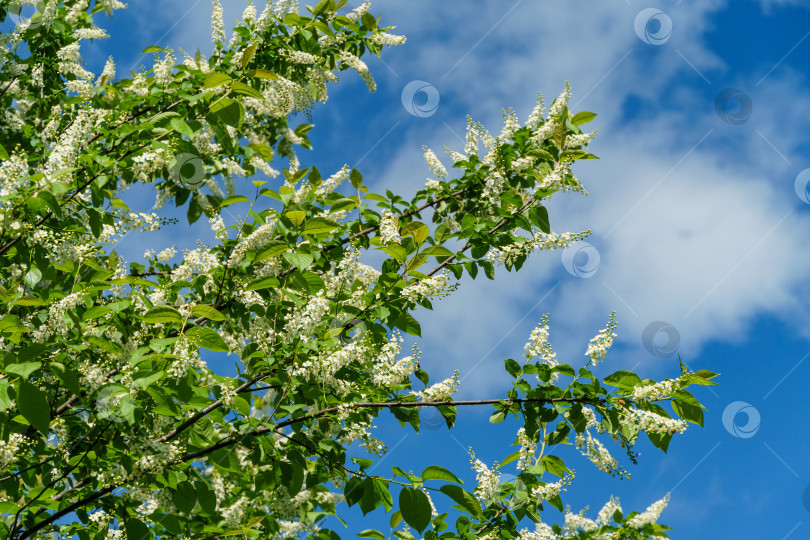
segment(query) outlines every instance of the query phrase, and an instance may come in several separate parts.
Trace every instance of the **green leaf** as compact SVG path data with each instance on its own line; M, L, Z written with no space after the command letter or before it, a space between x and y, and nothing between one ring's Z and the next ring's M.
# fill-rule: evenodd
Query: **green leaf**
M380 532L376 530L372 529L367 529L358 533L358 538L370 538L378 540L385 540L385 536Z
M4 368L7 373L18 375L24 379L28 379L31 373L41 368L42 364L41 362L36 361L34 362L28 362L13 364L9 365Z
M544 468L549 472L561 478L563 477L565 473L569 471L562 459L556 456L552 455L546 455L541 458L541 462Z
M573 116L570 122L574 125L583 125L592 121L598 114L592 112L586 111L582 111Z
M424 469L421 475L423 481L432 480L438 480L454 482L459 484L463 484L463 481L461 480L448 470L439 466L429 466Z
M365 515L377 508L382 502L382 495L380 492L380 485L372 478L368 477L363 480L363 492L359 502L360 507L364 515Z
M505 369L513 378L517 379L522 373L522 369L520 365L515 360L511 359L505 359Z
M254 280L250 282L246 288L246 290L260 290L270 288L278 287L280 284L277 278L270 276L264 276Z
M162 47L157 46L155 45L154 45L146 47L141 54L163 52L166 50Z
M229 76L223 73L212 72L207 74L203 87L205 89L217 87L228 83L234 80Z
M238 81L233 83L232 83L231 87L234 92L258 99L264 99L264 96L254 88L244 83Z
M9 159L9 155L1 143L0 146L0 159L5 160Z
M633 388L641 383L641 379L633 372L624 370L620 370L604 378L604 383L613 386L625 388Z
M249 64L254 55L257 48L257 43L253 43L245 48L243 52L240 64L243 69Z
M257 263L271 258L290 249L290 247L286 242L278 240L269 242L259 249L255 257L253 262Z
M407 311L405 311L395 320L394 325L409 334L419 337L421 337L421 327L417 320Z
M23 280L29 287L33 288L39 283L42 278L42 273L37 267L32 267L26 274L23 278Z
M490 416L489 421L490 423L494 424L502 422L505 418L506 417L506 413L504 411L500 410L495 412Z
M291 252L285 252L281 255L287 262L301 270L305 269L311 265L315 258L310 254L297 252L289 253Z
M97 336L90 335L85 337L85 341L100 348L105 351L110 352L114 354L119 354L123 351L120 346L108 340Z
M390 256L399 262L404 262L407 258L407 253L405 249L400 245L396 244L393 244L382 247L382 251L383 251Z
M133 374L132 378L140 387L145 389L154 383L164 378L167 374L163 371L139 371Z
M49 403L45 394L32 384L22 379L17 386L17 407L24 418L36 429L44 436L48 437L50 420Z
M149 310L142 318L143 321L149 323L182 323L183 318L179 311L172 307L165 305L157 306Z
M421 535L430 522L431 516L431 506L426 494L419 489L406 487L401 490L399 497L399 501L400 511L405 522L409 525L417 530Z
M149 529L141 520L134 518L130 518L125 520L124 524L127 538L131 538L135 539L144 540L151 538L151 534Z
M213 104L210 109L211 115L225 124L233 127L237 129L241 129L245 113L243 106L239 102L229 98L223 98Z
M94 306L83 312L81 320L84 321L93 320L103 316L112 311L111 307L103 306Z
M541 229L541 231L547 234L551 233L548 211L544 206L535 206L529 212L529 217L532 222Z
M440 487L440 491L449 497L473 516L478 516L482 515L481 507L475 496L458 486L450 484Z
M189 481L183 481L178 483L176 488L172 495L172 501L179 511L186 514L190 514L196 504L197 498L194 486Z
M279 80L279 76L271 71L264 69L254 69L247 73L248 76L262 79Z
M196 305L191 309L191 313L197 317L204 317L210 320L215 321L221 321L226 320L226 317L220 312L216 309L208 305L200 304L201 305Z
M220 203L220 208L223 208L233 204L241 202L245 202L250 203L250 199L242 195L236 195L234 196L228 197Z
M292 210L294 211L289 211L284 214L293 224L293 225L297 227L301 225L305 221L306 215L305 211L296 210Z
M315 217L306 221L301 233L302 235L323 234L339 228L341 227L338 223L328 219L319 217Z
M418 245L421 245L427 237L429 233L429 228L424 223L413 221L404 225L401 230L401 235L406 236L410 235L415 239Z
M205 349L218 352L228 352L228 347L225 341L219 334L210 328L197 326L191 328L185 332L186 337L192 342Z
M360 189L362 185L363 181L362 175L357 169L353 168L350 174L350 182L352 186L356 189Z
M370 13L366 12L361 15L361 21L363 25L367 28L374 31L377 27L377 23L375 18Z
M170 123L171 127L176 131L190 138L194 138L194 129L190 126L183 120L179 118L171 118Z
M455 255L456 254L442 246L432 246L425 249L421 252L424 255L429 256L440 257L442 258Z
M8 391L10 387L8 380L4 379L0 381L0 412L1 412L9 408L13 400L12 400L8 394Z
M197 481L194 483L197 501L204 512L210 515L215 515L216 511L216 497L215 492L208 487L203 481Z
M61 208L57 200L51 192L47 191L41 191L37 196L38 199L42 200L55 216L59 218L63 218L63 213Z

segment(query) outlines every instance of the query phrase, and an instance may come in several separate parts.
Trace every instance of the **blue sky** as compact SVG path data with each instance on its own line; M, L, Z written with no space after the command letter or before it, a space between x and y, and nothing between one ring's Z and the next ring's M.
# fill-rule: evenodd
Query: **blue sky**
M357 75L347 71L332 88L329 101L314 110L313 151L300 153L302 161L330 174L346 163L359 169L373 189L412 193L429 175L420 147L430 145L446 163L441 147L462 148L467 113L497 133L501 126L500 108L512 106L524 120L540 91L550 103L568 79L573 86L572 110L592 110L600 115L591 125L600 131L590 149L602 159L578 164L576 172L591 194L556 196L549 208L554 231L593 230L588 249L569 257L581 270L599 264L586 278L564 268L562 252L538 253L519 274L501 273L496 282L466 280L455 294L421 316L423 363L437 380L462 370L462 398L497 397L509 384L501 359L520 356L528 335L544 313L551 313L551 339L560 360L583 365L586 344L616 309L620 335L598 374L629 368L654 379L677 375L677 356L657 356L641 337L651 323L667 329L652 338L658 348L677 352L690 367L721 372L720 386L695 390L707 407L705 430L692 426L672 442L668 456L642 442L638 466L623 461L634 477L629 482L607 478L570 448L559 450L578 474L565 499L575 511L590 503L592 516L613 493L621 498L625 510L641 510L670 491L673 498L661 521L674 527L671 538L810 539L810 468L804 380L810 375L809 272L810 209L802 170L810 168L808 126L810 115L810 12L803 1L688 1L478 1L376 0L371 11L409 38L406 45L384 51L382 61L368 59L379 90L370 95ZM134 0L107 23L113 38L82 49L97 72L111 53L122 75L148 44L210 51L210 6L207 2ZM379 430L392 450L375 472L386 474L394 464L416 471L435 463L470 474L466 446L488 463L509 455L516 425L488 425L489 411L463 410L454 432L427 429L419 436L396 429L383 416ZM181 223L171 232L129 239L118 249L128 260L139 260L146 248L193 247L193 238L210 239L206 224L186 230ZM441 100L433 113L416 117L403 106L402 91L411 81L424 81ZM226 4L226 22L239 17L243 2Z

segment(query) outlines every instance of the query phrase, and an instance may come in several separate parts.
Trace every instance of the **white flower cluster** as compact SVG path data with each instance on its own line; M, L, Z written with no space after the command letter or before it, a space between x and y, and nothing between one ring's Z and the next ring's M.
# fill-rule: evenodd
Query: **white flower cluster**
M218 44L223 44L225 40L225 34L223 16L223 10L219 0L212 0L213 7L211 20L212 36L212 40L215 46Z
M597 130L592 131L594 132L574 135L568 135L565 141L565 149L574 148L580 146L586 146L594 139L597 134Z
M175 343L172 353L175 357L167 370L167 375L172 378L180 380L190 369L204 371L207 367L206 363L201 358L199 352L199 348L183 335Z
M363 14L367 13L371 6L370 1L367 0L360 6L354 9L346 15L351 21L356 22L360 19Z
M27 441L23 435L19 433L12 433L9 436L7 441L0 440L0 468L5 468L10 463L16 460L18 456L18 452L24 447Z
M33 331L31 336L33 341L42 342L48 339L53 333L57 333L61 335L66 335L71 326L64 324L64 318L69 311L84 301L84 291L80 290L70 294L52 304L49 308L49 315L47 321Z
M668 493L665 497L651 504L644 512L637 515L630 519L627 523L628 526L635 528L640 528L648 524L655 524L661 514L668 504L670 497Z
M472 468L476 472L477 486L474 490L475 495L482 501L491 501L497 493L500 480L500 473L498 470L498 464L496 461L491 469L476 457L471 447L469 451Z
M602 471L612 474L618 474L622 475L624 471L620 467L617 461L600 441L592 437L589 431L585 430L584 434L577 434L575 438L575 445L581 452L585 456Z
M243 259L247 251L255 249L262 246L274 238L276 221L275 216L271 216L265 223L252 232L245 238L240 241L234 249L229 257L227 265L232 267L238 265Z
M370 92L376 92L376 84L373 77L364 61L363 61L358 57L346 51L339 51L338 56L339 60L344 64L354 69L361 77L366 84Z
M432 173L439 178L443 178L447 176L447 170L439 160L433 151L424 145L422 148L423 150L425 159Z
M493 170L488 173L484 181L484 189L481 196L490 204L496 205L499 203L504 184L506 179L501 171Z
M175 59L172 51L167 49L163 60L159 60L159 55L155 52L153 71L155 83L163 87L168 86L173 80L173 74L175 63Z
M683 420L668 418L657 413L650 411L632 408L621 408L617 409L622 413L622 419L624 424L632 428L650 433L665 434L670 434L681 433L687 429L687 423Z
M514 110L510 107L508 111L502 110L504 121L504 126L501 133L498 137L499 140L504 142L510 140L514 133L521 128L517 115Z
M683 376L676 379L666 379L657 383L640 385L633 388L632 398L635 400L647 400L651 401L664 399L679 391L685 381Z
M542 318L540 323L532 332L527 343L524 346L526 360L530 360L535 357L539 358L547 365L552 368L560 364L556 359L556 353L553 352L550 342L548 341L549 335L549 328L548 324L549 318L549 314L545 314ZM555 380L558 375L556 372L551 380Z
M617 325L615 321L615 311L612 311L607 326L602 330L592 339L586 350L585 355L591 357L590 364L596 366L599 362L605 358L607 350L613 343L613 338L618 337L613 331Z
M370 36L369 35L369 40L374 43L379 45L386 46L396 46L404 44L406 41L406 37L402 35L397 35L391 34L384 32L376 32Z
M323 181L316 191L315 195L320 198L334 191L338 187L347 179L349 178L351 170L347 164L343 164L345 165L338 171L329 177L327 180Z
M447 401L451 399L453 394L458 391L459 381L458 379L460 371L456 370L453 376L431 386L421 391L413 392L418 400L431 402L438 401Z
M525 427L520 427L517 433L517 441L521 446L519 453L519 457L516 466L517 469L522 471L527 469L534 465L535 453L537 446L537 442L529 438L525 431Z
M398 221L389 209L383 209L379 226L380 238L383 244L399 244L401 239L399 232Z
M565 487L571 484L575 474L570 475L566 475L558 481L553 483L547 483L532 489L531 495L533 499L537 500L539 503L545 500L549 500L559 495L562 491L566 491Z
M90 109L80 109L73 121L60 137L57 143L49 155L43 171L48 178L61 169L74 167L80 151L89 138L93 128L103 116L103 111Z
M320 290L315 296L310 296L304 304L298 307L284 317L286 322L284 329L284 338L288 343L299 337L304 343L308 343L314 339L314 329L323 323L323 318L329 308L329 300L325 297L324 290Z
M399 332L395 331L376 357L371 363L370 372L372 382L379 387L385 388L389 388L394 385L402 383L408 379L416 370L417 360L420 354L418 347L414 344L413 351L413 355L397 360L397 356L401 353L401 345L403 338Z
M424 278L404 288L401 294L411 301L417 301L422 299L443 298L449 295L458 288L458 283L451 282L451 276L444 270L440 274L433 276Z
M575 534L578 530L593 531L598 528L596 522L584 516L584 509L578 514L573 514L568 507L565 514L565 521L563 527L563 534Z
M548 524L540 522L541 523L537 523L534 531L530 531L526 528L522 529L519 533L517 540L557 540L559 537ZM494 538L487 534L487 540L494 540Z
M541 231L535 232L531 239L525 239L525 242L515 245L509 245L490 249L486 256L487 260L499 265L507 263L512 263L519 257L538 250L549 250L564 249L585 238L591 234L591 230L587 230L577 233L552 233L548 234Z
M205 274L210 274L212 271L220 266L220 262L216 255L210 252L207 248L202 247L195 250L184 250L184 261L172 271L172 282L183 281L188 281L194 273ZM206 285L210 285L210 280Z
M280 55L288 59L292 62L298 64L315 64L320 62L321 58L315 55L301 51L282 49L279 52Z
M112 56L109 56L107 61L103 69L96 82L96 86L102 86L109 83L113 82L115 78L115 63Z
M603 524L607 524L611 522L614 514L617 510L621 512L622 509L620 503L619 499L612 496L608 502L607 502L599 512L596 522L601 525Z
M547 119L544 123L535 129L530 140L534 144L538 146L550 137L560 125L564 126L564 118L562 123L558 123L559 116L571 96L571 89L569 83L566 81L564 90L554 102L549 110ZM538 114L537 116L534 111L530 117L530 123L539 122ZM538 107L542 107L542 102L538 102Z
M367 349L357 342L353 342L330 353L320 355L314 358L308 358L295 368L291 370L291 375L302 378L333 389L344 395L351 391L352 387L345 381L335 378L335 374L342 368L354 363L361 363L366 359Z

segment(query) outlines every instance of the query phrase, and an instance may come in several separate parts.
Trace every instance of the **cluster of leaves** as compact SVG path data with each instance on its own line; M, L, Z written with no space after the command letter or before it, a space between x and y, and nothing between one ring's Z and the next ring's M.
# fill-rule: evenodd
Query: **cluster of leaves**
M541 508L512 503L522 497L519 483L508 484L495 500L479 501L452 472L433 465L417 476L395 467L391 479L368 473L374 458L349 457L351 433L385 409L419 431L419 407L437 407L451 428L460 402L422 402L410 390L431 383L424 369L389 385L375 382L380 356L395 330L421 335L413 310L431 306L430 298L409 296L406 290L446 269L455 276L484 274L493 280L496 267L485 255L492 249L523 244L522 232L552 232L542 200L556 191L536 187L561 162L594 158L583 149L565 149L565 140L594 115L563 110L557 120L563 128L540 146L531 142L532 128L519 128L508 141L497 141L495 166L507 170L521 156L537 159L532 169L508 174L497 204L484 204L481 197L492 166L472 153L454 164L459 174L436 189L424 188L409 200L391 192L371 193L358 170L349 173L353 194L319 190L325 181L317 167L284 169L285 184L273 187L258 179L223 196L214 189L208 194L179 182L174 158L142 178L137 157L190 155L202 164L207 187L229 174L226 159L238 163L248 177L258 175L254 159L294 158L293 143L309 149L309 123L289 128L293 115L257 115L250 105L275 81L291 81L319 96L305 69L279 50L314 54L328 69L344 69L341 55L380 54L379 21L366 12L354 19L336 14L346 1L322 0L307 16L291 13L237 26L231 47L219 43L213 57L175 66L169 85L146 78L146 92L134 92L135 78L98 84L91 97L73 95L65 86L76 75L60 73L56 52L77 41L76 29L91 28L103 1L67 21L75 2L58 2L52 24L27 29L21 36L27 52L3 51L9 69L0 72L2 110L23 120L23 128L0 130L0 164L22 154L33 172L2 197L3 225L0 234L0 333L3 345L0 374L0 528L7 537L23 540L52 531L89 540L117 526L131 538L240 535L263 539L302 523L312 538L333 539L339 535L317 525L340 508L329 489L341 487L346 501L367 513L383 506L398 537L410 538L402 522L431 538L475 538L492 531L514 539L522 519L539 521ZM583 407L594 407L606 431L630 445L638 435L620 424L617 408L631 404L666 415L661 406L627 397L635 386L651 382L622 371L602 381L619 389L610 393L588 369L506 361L516 385L504 398L477 402L496 406L493 422L516 414L529 437L548 448L585 430ZM189 223L234 204L248 204L250 220L227 227L228 236L202 254L216 262L178 278L178 265L154 260L126 267L105 242L107 228L123 231L129 210L122 189L135 182L150 183L178 208L185 206ZM46 166L56 147L42 136L44 119L56 122L55 133L67 133L82 110L100 114L88 139L78 142L75 165L52 172ZM363 323L362 347L368 352L330 374L342 387L300 371L301 366L356 345L346 335L346 321ZM355 279L330 290L340 264L354 250L378 250L387 256L371 284ZM242 360L238 377L217 376L201 364L189 364L172 376L173 366L189 361L185 346L235 354ZM544 455L518 477L525 488L541 486L546 473L562 476L569 470L559 457ZM328 304L306 333L285 332L285 324L321 298ZM671 398L677 415L701 424L700 404L683 387ZM442 493L460 516L449 531L449 511L433 515L425 489ZM55 258L55 247L35 239L40 230L81 251L77 257ZM383 242L379 231L384 210L396 216L400 243ZM218 150L201 151L194 138L211 131ZM714 373L689 374L691 384L706 384ZM566 387L551 382L552 374L575 377ZM665 451L671 434L650 439ZM506 266L519 270L527 255L522 254ZM32 76L35 66L43 67L42 86ZM6 19L8 2L0 2L0 20ZM613 517L620 528L633 515ZM541 385L528 383L525 374L536 374ZM569 174L558 189L577 184ZM369 530L362 537L383 538L382 533ZM562 510L559 495L547 502ZM103 511L111 521L90 518ZM152 46L144 53L170 53ZM246 242L266 233L260 243ZM243 258L229 262L243 248Z

